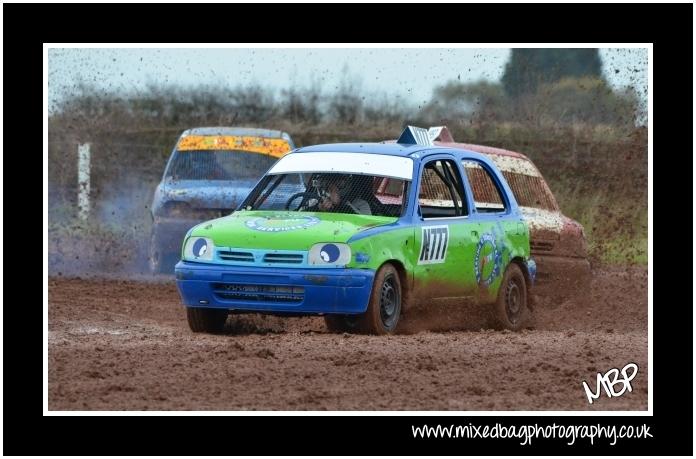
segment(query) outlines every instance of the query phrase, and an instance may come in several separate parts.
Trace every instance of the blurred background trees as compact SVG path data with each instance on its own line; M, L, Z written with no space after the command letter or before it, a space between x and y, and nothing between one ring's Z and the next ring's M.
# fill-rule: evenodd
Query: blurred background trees
M448 81L434 87L430 101L415 107L411 101L364 92L359 76L351 75L348 67L344 67L342 81L329 92L315 81L304 87L296 85L278 91L257 85L230 87L207 85L186 88L170 85L150 86L145 90L127 94L107 93L81 84L50 116L54 120L66 117L90 123L102 121L121 126L181 127L213 124L217 125L271 123L313 125L403 124L416 121L425 124L477 125L495 123L512 123L533 128L584 125L610 125L616 128L634 128L640 109L639 99L634 90L616 90L605 81L598 49L513 49L500 81L463 82L459 80Z
M133 235L147 231L151 222L148 206L174 144L183 130L197 126L244 126L277 129L289 132L298 146L332 142L377 141L397 138L405 124L428 126L447 124L456 140L506 148L527 154L541 170L566 213L583 223L590 239L590 253L596 258L645 262L647 254L647 129L639 124L646 121L638 95L632 89L618 90L607 84L597 49L514 49L500 81L444 81L435 87L429 100L417 105L407 98L365 91L360 78L343 69L344 79L333 88L324 88L317 80L276 90L258 85L241 86L203 85L189 87L161 84L130 92L108 92L80 84L48 116L49 222L73 221L76 207L77 171L76 167L77 145L89 142L92 147L92 194L95 201L94 222L107 223Z
M432 100L425 110L425 117L442 120L453 119L466 119L471 123L511 122L532 127L571 125L578 123L588 125L599 124L632 129L635 125L640 103L637 96L633 90L616 91L607 84L602 72L602 65L598 49L513 49L500 82L479 81L474 83L448 82L434 89Z
M580 78L587 77L602 80L602 65L598 49L570 49L553 48L549 49L512 49L510 59L506 65L501 81L505 91L511 98L515 99L522 96L536 93L540 86L568 78Z

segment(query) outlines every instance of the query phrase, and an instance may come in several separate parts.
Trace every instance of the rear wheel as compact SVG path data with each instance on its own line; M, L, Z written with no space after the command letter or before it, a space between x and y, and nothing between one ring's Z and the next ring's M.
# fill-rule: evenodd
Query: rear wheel
M519 266L512 262L507 268L503 277L496 302L494 306L494 317L497 327L518 331L522 329L526 324L529 318L528 300L526 284L524 276Z
M217 333L222 332L229 313L226 309L209 308L187 307L187 318L190 329L194 332Z
M378 271L375 277L369 304L367 310L360 318L360 329L366 333L380 335L389 334L394 332L396 328L400 317L402 302L402 288L398 272L392 264L385 263Z

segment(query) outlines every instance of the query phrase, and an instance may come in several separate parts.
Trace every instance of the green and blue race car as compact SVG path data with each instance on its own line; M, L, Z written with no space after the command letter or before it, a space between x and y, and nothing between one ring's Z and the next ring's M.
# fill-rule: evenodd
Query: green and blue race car
M502 174L485 155L460 149L434 146L427 130L408 127L396 143L363 143L318 145L296 149L276 162L233 214L193 226L184 239L182 258L175 268L178 289L186 306L189 324L194 332L220 332L230 311L288 315L323 315L330 330L384 334L395 332L402 310L418 300L447 297L461 297L492 305L492 316L500 327L517 330L524 326L529 315L530 293L537 269L530 255L529 231L511 191Z

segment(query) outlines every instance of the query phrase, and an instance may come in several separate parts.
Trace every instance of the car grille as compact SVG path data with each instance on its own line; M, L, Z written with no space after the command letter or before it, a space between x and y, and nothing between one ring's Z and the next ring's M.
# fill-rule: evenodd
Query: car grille
M252 251L242 249L226 248L221 248L217 250L217 258L222 261L238 264L253 264L260 261L266 264L275 264L300 265L304 263L306 258L306 252L284 252L280 253L275 251L252 250Z
M303 254L273 253L266 253L263 258L264 263L279 263L300 264L303 262L304 258Z
M235 251L228 251L220 250L218 252L219 258L226 261L245 262L254 263L254 256L251 252Z
M237 300L255 302L301 303L304 299L305 287L282 285L275 286L270 285L240 284L236 283L213 283L213 293L222 300Z
M530 247L531 251L536 252L548 252L552 251L554 247L554 243L549 241L530 241Z

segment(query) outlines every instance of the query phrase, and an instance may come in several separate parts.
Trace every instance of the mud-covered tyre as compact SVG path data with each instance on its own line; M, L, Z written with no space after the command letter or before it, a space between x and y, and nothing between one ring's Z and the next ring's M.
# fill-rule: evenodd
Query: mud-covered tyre
M529 319L530 313L528 306L528 296L526 282L523 274L519 266L512 262L507 268L502 279L496 302L494 304L493 313L494 325L498 328L518 331L525 327Z
M164 272L163 267L163 261L161 255L157 250L151 249L149 259L149 269L152 274L161 274Z
M328 331L332 333L354 333L358 331L359 325L359 317L354 315L325 315L324 320Z
M222 332L229 313L229 311L225 309L208 308L188 307L187 310L187 317L189 326L192 332L217 333Z
M379 335L391 334L395 331L400 317L402 304L403 294L400 277L398 272L392 264L385 263L378 271L375 277L371 294L367 310L360 318L359 323L359 328L363 333Z

